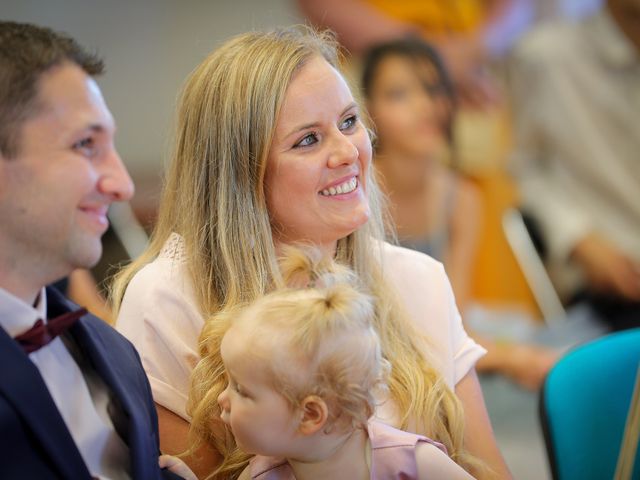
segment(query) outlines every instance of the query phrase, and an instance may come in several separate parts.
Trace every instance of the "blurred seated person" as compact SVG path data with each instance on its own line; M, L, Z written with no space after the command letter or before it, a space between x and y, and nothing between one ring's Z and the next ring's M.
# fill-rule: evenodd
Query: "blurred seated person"
M523 194L523 208L538 222L548 253L546 260L560 293L566 300L585 299L612 329L617 330L640 325L640 5L637 0L608 0L602 10L595 15L574 23L558 22L542 26L525 38L513 54L510 79L516 130L514 168Z
M340 41L353 55L360 55L378 44L410 37L421 38L428 41L439 49L456 84L462 102L467 105L478 106L494 102L497 97L497 88L484 69L489 57L500 55L520 32L526 21L526 12L529 0L415 0L297 0L302 12L314 24L334 30L338 35Z
M468 306L471 268L476 251L482 219L480 194L471 180L458 174L447 165L455 156L452 128L455 106L453 86L437 53L427 44L414 38L383 44L373 48L365 58L362 87L377 134L374 165L380 176L381 186L390 200L390 213L401 245L424 252L443 262L450 279L461 313ZM497 371L526 387L536 389L557 357L556 353L533 346L515 343L498 343L474 336L489 352L478 364L479 371Z

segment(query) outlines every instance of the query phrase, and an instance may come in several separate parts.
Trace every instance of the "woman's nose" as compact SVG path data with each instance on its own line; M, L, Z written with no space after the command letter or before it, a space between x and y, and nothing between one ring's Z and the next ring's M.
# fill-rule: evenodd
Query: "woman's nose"
M329 155L329 166L333 168L338 166L351 164L358 160L359 152L356 146L350 139L350 138L340 131L336 138L333 142L332 149Z

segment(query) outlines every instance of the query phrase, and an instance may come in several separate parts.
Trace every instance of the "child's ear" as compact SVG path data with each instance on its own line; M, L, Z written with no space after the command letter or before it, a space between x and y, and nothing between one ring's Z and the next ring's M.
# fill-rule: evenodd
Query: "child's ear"
M315 395L310 395L303 400L300 408L302 413L302 415L298 429L301 434L306 435L312 435L324 427L328 418L328 408L326 402L321 398Z

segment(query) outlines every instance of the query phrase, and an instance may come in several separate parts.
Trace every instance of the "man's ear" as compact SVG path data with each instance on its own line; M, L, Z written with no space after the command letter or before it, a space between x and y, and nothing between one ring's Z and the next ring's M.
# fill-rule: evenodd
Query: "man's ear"
M302 415L298 429L301 434L306 435L312 435L324 427L328 418L328 408L326 402L321 398L315 395L310 395L303 400L300 407Z

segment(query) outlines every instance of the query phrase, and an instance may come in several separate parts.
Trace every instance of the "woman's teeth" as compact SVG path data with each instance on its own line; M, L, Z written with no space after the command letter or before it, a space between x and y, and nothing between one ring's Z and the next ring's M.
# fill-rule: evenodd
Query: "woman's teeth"
M334 187L331 187L327 189L322 190L321 193L324 196L332 196L336 195L349 193L355 190L357 186L357 180L355 176L352 179Z

